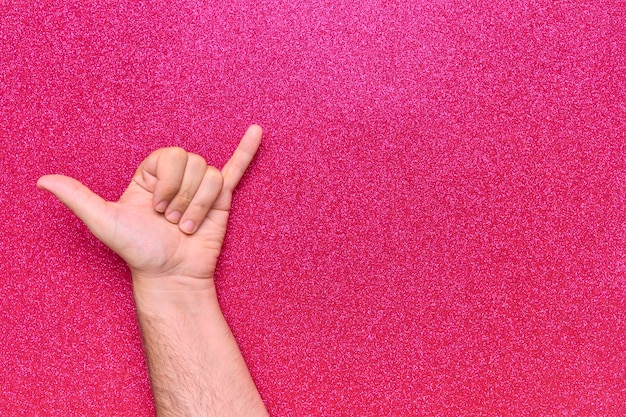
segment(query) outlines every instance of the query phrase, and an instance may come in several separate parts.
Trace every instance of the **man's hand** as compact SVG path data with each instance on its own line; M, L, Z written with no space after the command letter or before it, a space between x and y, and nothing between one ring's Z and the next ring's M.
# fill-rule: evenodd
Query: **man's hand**
M106 202L75 179L54 175L39 178L38 186L53 193L79 217L99 239L116 252L129 264L133 275L133 290L148 363L157 416L268 416L265 408L218 303L213 278L225 233L233 192L258 149L262 133L260 126L252 125L245 134L235 152L221 171L207 165L203 158L178 148L158 149L142 162L128 187L118 202Z
M53 193L81 219L99 239L122 257L129 265L135 280L158 278L179 277L196 285L201 284L199 280L212 279L224 237L232 198L232 194L259 147L262 131L258 125L252 125L244 135L237 149L221 171L207 165L203 158L179 148L166 148L155 151L142 162L128 187L118 202L106 202L75 179L57 175L43 176L38 182L38 186Z

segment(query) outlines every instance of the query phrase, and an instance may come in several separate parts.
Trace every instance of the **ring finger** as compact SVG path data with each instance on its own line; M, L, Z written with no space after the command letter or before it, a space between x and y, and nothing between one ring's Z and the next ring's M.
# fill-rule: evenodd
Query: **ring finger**
M203 180L183 216L180 222L180 227L183 232L190 234L194 233L205 218L216 200L221 191L223 183L223 178L221 173L216 167L208 166L205 173Z

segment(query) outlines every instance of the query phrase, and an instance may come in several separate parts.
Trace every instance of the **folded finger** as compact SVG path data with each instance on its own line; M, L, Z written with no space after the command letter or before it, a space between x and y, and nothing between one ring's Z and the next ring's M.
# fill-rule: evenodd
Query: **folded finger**
M207 169L206 161L199 155L189 153L187 156L187 161L181 183L178 191L169 204L165 212L165 216L171 223L178 223L188 208L193 199L195 199L196 194L205 176Z
M152 153L142 164L142 175L146 183L154 183L153 198L153 205L157 211L164 212L171 201L179 191L182 183L187 163L187 153L184 149L175 147L160 149Z
M222 190L223 180L221 172L216 168L209 166L206 170L202 182L182 217L179 224L182 231L189 234L194 233L198 227L204 220Z

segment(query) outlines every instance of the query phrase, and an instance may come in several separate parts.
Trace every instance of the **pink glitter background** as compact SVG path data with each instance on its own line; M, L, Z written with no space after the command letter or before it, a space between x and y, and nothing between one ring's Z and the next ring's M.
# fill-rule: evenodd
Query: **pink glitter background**
M50 172L74 176L108 199L118 199L139 162L157 147L180 145L221 167L250 123L260 123L266 131L262 148L238 190L217 278L220 301L268 408L275 416L626 416L626 61L626 9L622 1L283 1L176 1L1 2L0 9L0 405L0 416L151 415L154 411L133 303L127 267L50 195L34 188L37 177Z

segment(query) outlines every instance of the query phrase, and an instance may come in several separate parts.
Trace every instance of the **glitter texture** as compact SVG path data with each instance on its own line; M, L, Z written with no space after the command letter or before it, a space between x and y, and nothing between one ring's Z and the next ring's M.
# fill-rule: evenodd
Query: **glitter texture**
M181 2L4 2L0 7L0 204L0 416L152 415L154 411L134 309L128 272L122 262L50 195L34 188L37 177L50 172L74 176L107 199L118 199L140 161L157 147L179 145L221 167L250 122L264 126L264 144L237 192L217 278L221 304L271 414L278 416L626 416L626 97L626 9L621 1L304 1Z

